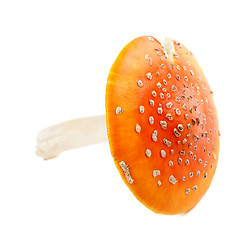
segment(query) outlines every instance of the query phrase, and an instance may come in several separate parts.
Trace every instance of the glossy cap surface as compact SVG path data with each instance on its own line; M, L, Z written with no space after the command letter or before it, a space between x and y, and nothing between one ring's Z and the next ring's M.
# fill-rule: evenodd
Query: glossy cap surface
M107 82L106 97L106 112L108 137L112 156L123 180L138 200L154 212L164 214L177 214L189 211L199 202L209 187L216 169L219 149L219 135L217 114L213 99L213 95L206 79L194 56L181 44L168 38L163 47L156 39L150 36L144 36L135 39L124 47L111 68Z

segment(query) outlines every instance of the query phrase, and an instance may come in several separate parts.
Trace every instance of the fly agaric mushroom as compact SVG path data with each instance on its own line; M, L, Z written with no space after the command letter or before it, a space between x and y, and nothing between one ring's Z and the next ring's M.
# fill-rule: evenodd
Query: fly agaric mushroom
M73 120L45 129L39 133L37 141L37 154L46 159L57 156L62 151L81 146L104 141L108 138L113 158L121 176L126 184L138 200L154 212L162 214L177 214L190 211L200 200L208 189L213 178L217 165L219 149L219 135L217 114L213 99L212 92L200 67L192 54L179 42L166 38L162 45L154 37L144 36L135 39L124 47L111 68L108 78L106 93L106 116L100 116Z

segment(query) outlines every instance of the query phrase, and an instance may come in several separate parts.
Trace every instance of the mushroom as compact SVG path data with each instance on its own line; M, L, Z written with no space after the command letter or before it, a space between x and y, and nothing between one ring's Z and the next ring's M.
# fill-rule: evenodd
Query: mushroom
M106 116L98 116L73 120L50 127L40 132L37 139L37 154L45 159L55 157L63 151L73 148L106 141L108 136L112 156L122 178L126 184L138 200L154 212L162 214L176 214L188 212L198 203L210 186L217 166L219 150L219 137L218 120L212 92L203 72L192 54L179 42L166 38L162 45L153 36L144 36L135 39L124 47L111 68L107 81L106 96Z

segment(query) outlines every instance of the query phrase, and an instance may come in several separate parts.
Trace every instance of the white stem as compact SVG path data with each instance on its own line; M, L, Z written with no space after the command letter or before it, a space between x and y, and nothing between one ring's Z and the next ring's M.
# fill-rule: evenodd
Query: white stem
M61 123L47 128L39 132L37 139L36 154L40 156L46 160L58 156L61 152L80 147L107 141L106 120L105 115L100 115L102 116L98 116L76 119Z

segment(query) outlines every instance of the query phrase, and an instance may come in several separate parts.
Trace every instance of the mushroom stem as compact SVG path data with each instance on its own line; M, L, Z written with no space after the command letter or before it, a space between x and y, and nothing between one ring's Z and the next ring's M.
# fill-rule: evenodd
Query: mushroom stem
M39 132L37 139L36 154L46 160L48 159L57 157L61 153L71 149L89 145L103 142L107 141L106 120L105 114L104 115L96 116L76 119L64 122L47 128Z

